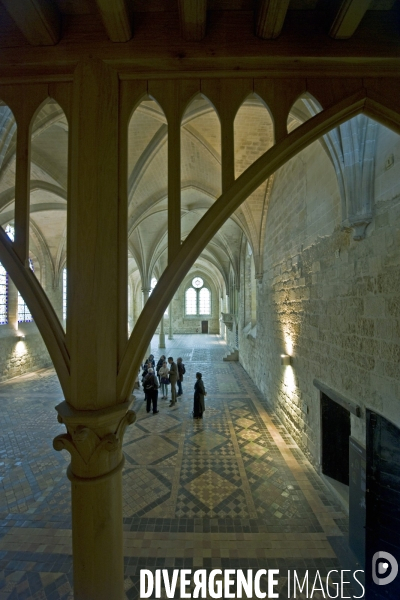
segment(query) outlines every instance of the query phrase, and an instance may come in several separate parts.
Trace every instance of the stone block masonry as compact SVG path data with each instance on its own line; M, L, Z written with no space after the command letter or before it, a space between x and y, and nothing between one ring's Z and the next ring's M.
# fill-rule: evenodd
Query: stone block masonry
M21 328L26 338L20 341L17 337L16 331L5 325L1 326L0 331L0 381L4 381L42 368L52 366L51 360L41 336L34 323L25 323Z
M320 392L312 385L315 377L362 407L362 418L351 415L351 435L365 445L365 408L374 409L400 427L400 217L399 213L400 191L391 171L385 173L379 155L376 160L374 217L363 241L353 241L352 232L342 229L340 202L334 170L327 156L317 142L291 161L277 173L268 212L263 280L258 289L257 312L257 338L251 339L242 331L240 335L240 361L271 404L291 434L316 466L320 459ZM383 151L382 140L391 145L383 150L397 156L400 148L399 138L378 127L377 152ZM292 366L280 365L280 354L291 354ZM318 204L317 218L314 210Z

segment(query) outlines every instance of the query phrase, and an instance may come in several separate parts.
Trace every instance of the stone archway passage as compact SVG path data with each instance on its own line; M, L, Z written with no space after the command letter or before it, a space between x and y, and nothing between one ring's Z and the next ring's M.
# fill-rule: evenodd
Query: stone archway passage
M147 415L140 390L136 399L137 423L127 431L123 448L125 453L123 509L125 570L124 585L129 598L138 598L139 568L254 568L280 568L279 589L286 598L287 569L318 569L324 582L329 569L352 569L352 565L341 562L334 549L343 544L347 518L290 436L286 434L247 374L238 363L222 362L227 345L218 335L175 335L175 339L167 342L167 352L174 357L182 356L186 369L183 385L184 394L177 407L169 410L167 401L159 401L160 415ZM22 409L27 420L32 416L39 425L29 436L30 457L21 465L18 460L20 448L12 443L6 446L6 474L0 485L0 552L2 556L2 573L9 593L24 592L27 599L34 598L39 590L45 593L55 589L63 598L72 598L71 507L63 455L54 452L44 440L62 431L62 426L49 419L55 396L63 397L53 369L0 385L0 395L5 414L12 423L12 438L24 439L25 423L17 418ZM191 419L193 382L197 370L202 371L207 393L205 419L198 421ZM344 596L360 595L360 587L344 586ZM152 350L158 357L157 340L153 337Z

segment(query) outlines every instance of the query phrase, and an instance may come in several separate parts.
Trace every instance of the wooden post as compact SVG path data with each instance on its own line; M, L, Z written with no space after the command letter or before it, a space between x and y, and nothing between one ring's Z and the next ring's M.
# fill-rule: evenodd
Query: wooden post
M57 450L68 449L72 459L68 471L72 492L72 519L74 579L74 596L76 600L120 600L124 598L124 573L122 523L122 469L123 463L122 442L125 426L134 421L134 413L128 411L129 403L117 404L116 389L118 354L118 296L119 236L118 165L118 78L115 71L95 59L79 63L75 72L71 128L71 199L68 214L69 240L69 321L71 368L71 395L69 405L65 401L57 407L59 421L65 424L68 433L54 439L54 446Z

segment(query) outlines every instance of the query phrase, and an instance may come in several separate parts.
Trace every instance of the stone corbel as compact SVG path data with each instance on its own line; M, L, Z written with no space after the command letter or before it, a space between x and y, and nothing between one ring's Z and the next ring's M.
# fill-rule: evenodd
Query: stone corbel
M127 426L136 421L136 413L129 409L131 401L116 405L96 411L76 410L64 401L55 407L58 413L58 421L66 426L67 433L59 435L53 440L53 449L60 451L64 449L71 453L71 463L68 475L83 478L94 478L104 476L123 464L123 456L122 449L123 437Z
M235 320L234 315L227 313L225 313L221 312L221 319L225 326L231 331L233 330L233 326L235 322Z
M348 231L353 231L353 238L356 242L364 239L366 234L366 230L368 226L372 221L372 216L364 216L358 220L356 219L349 219L344 225L344 229Z

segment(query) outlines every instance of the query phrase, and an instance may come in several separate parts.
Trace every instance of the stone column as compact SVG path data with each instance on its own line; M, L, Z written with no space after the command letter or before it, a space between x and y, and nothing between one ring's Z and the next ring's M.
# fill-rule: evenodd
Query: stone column
M128 410L130 401L98 411L77 411L64 402L56 407L59 422L66 426L67 432L56 437L53 442L55 450L67 449L71 456L71 462L66 473L71 482L72 518L72 540L74 564L74 600L104 600L124 598L124 569L122 515L122 470L124 463L122 448L123 437L126 427L136 420L135 412Z
M163 316L160 323L159 343L159 348L165 348L165 342L164 323L164 314Z
M173 336L173 312L172 308L173 304L173 302L172 300L169 306L169 332L168 339L170 340L174 339Z

